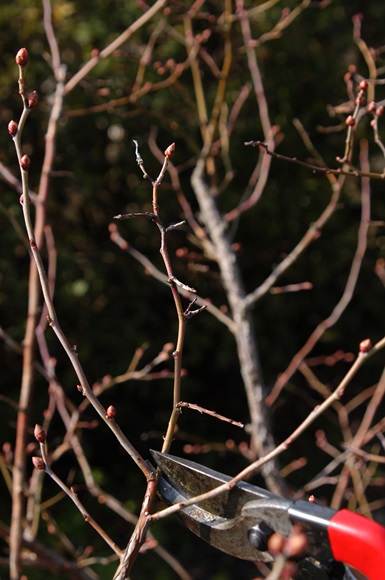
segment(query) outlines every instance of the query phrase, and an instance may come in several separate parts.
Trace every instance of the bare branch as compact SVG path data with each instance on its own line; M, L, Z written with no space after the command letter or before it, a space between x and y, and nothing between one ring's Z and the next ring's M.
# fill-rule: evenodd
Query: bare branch
M91 70L97 65L99 61L108 57L118 48L123 44L138 30L146 23L166 4L166 0L157 0L152 6L145 11L143 15L136 20L120 35L100 52L97 56L93 56L66 84L64 88L64 95L68 94L84 77L88 75Z

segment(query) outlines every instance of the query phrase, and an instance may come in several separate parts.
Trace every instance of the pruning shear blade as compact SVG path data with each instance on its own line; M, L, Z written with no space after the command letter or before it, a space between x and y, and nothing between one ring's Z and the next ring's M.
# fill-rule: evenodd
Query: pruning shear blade
M275 530L287 535L293 527L287 513L292 502L278 497L266 490L241 481L230 490L196 504L183 508L179 513L180 518L188 529L218 549L241 559L269 562L274 560L268 551L259 549L252 544L252 531L261 522ZM231 480L230 477L190 461L154 451L151 451L153 457L163 474L159 486L159 491L166 503L172 505L209 491Z

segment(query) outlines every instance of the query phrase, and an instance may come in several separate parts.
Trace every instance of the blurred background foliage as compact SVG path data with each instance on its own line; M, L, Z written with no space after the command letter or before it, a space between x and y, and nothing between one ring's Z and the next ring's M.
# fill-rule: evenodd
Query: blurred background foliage
M153 359L165 343L176 339L176 319L170 291L145 274L142 268L110 241L108 226L115 214L150 210L151 192L136 166L132 139L138 140L147 171L155 176L161 167L147 144L152 134L161 150L176 141L175 164L186 167L180 174L183 190L195 211L196 206L188 179L202 141L190 70L187 66L177 80L160 90L154 90L175 65L185 62L184 21L190 2L171 0L169 6L87 76L66 98L60 126L47 218L53 228L58 259L55 301L61 325L77 348L90 382L125 372L137 347L146 345L141 365ZM343 154L345 132L321 132L318 127L338 125L342 118L331 118L327 107L347 100L344 74L352 64L364 78L369 73L353 37L352 16L362 12L362 36L370 47L382 47L385 5L382 1L312 2L281 36L257 48L272 123L281 127L280 153L304 159L309 155L292 123L298 117L328 164L335 166L335 156ZM350 178L345 186L341 205L323 233L279 283L286 284L311 281L312 291L268 296L255 308L255 323L264 377L269 387L317 325L330 312L343 291L356 245L360 210L360 183ZM269 181L259 204L241 219L234 236L247 290L253 290L296 243L326 205L330 194L326 178L299 167L273 160ZM30 188L38 187L50 101L54 86L40 2L17 0L1 5L0 28L0 161L18 177L16 157L7 130L8 121L19 117L21 109L14 56L20 47L27 46L30 56L26 83L40 94L39 105L30 116L24 132L24 149L31 155ZM247 423L248 415L233 339L218 321L205 312L188 324L182 398ZM80 3L53 0L53 23L69 79L95 50L101 50L142 13L145 3L115 0ZM311 356L322 360L339 350L356 353L359 342L369 336L374 341L384 335L384 287L374 271L377 259L384 257L385 241L383 225L370 228L369 246L353 301L336 326L326 333ZM0 325L18 344L23 340L27 303L28 259L18 193L0 181ZM133 381L120 385L101 397L103 404L116 406L119 425L143 454L160 446L172 404L171 380ZM82 441L100 484L138 512L145 483L103 424L83 432ZM173 522L163 522L154 529L155 536L182 561L194 578L252 578L256 568L213 551ZM197 459L232 474L246 463L243 456L225 450L224 444L229 438L240 444L248 435L225 424L184 411L173 451L181 454L185 443L208 443L213 452ZM243 146L245 141L263 138L257 106L251 92L239 116L229 145L235 176L218 201L224 213L237 205L256 162L257 151ZM186 229L169 237L176 275L219 306L226 303L216 268L200 252ZM315 446L314 431L322 427L336 446L342 439L331 411L282 458L282 465L304 455L308 465L287 478L294 490L301 487L321 470L329 458ZM0 341L1 442L13 442L21 369L21 357ZM273 424L277 441L286 436L319 400L300 376L295 376L273 409ZM51 515L80 551L92 544L95 555L109 555L108 550L65 497L50 509ZM205 2L193 22L194 33L210 31L204 48L219 66L223 58L222 1ZM158 231L150 221L134 220L118 226L126 239L161 268ZM250 81L237 23L232 28L233 59L226 99L230 109L243 86ZM132 529L84 493L83 501L119 544L124 546ZM76 405L80 402L74 374L53 335L48 339L64 389ZM144 79L154 87L137 100L130 100L140 58L157 26L158 33ZM296 8L298 1L278 2L252 20L254 39L272 29L284 10ZM174 578L174 574L156 555L149 553L139 559L132 578ZM381 353L357 376L346 395L348 399L377 381L385 360ZM179 221L183 216L167 177L161 191L161 210L164 223ZM323 363L316 368L319 378L333 388L349 368L343 360L331 366ZM40 420L47 400L45 381L37 375L31 425ZM384 220L384 184L372 182L372 220ZM218 82L208 67L202 63L203 86L210 111ZM64 477L82 478L70 454L54 467ZM1 480L0 518L9 521L9 496ZM378 163L378 152L367 125L359 130L369 138L372 163ZM65 433L58 419L49 434L52 447ZM43 522L40 533L48 545L57 546L57 541ZM110 578L116 565L94 567L101 578ZM46 480L45 500L58 493L54 485ZM93 421L96 415L88 408L83 420ZM326 485L319 492L321 499L331 497ZM41 578L41 572L30 569L28 578ZM383 98L384 88L379 85L376 99ZM246 9L262 3L248 1ZM163 367L172 370L171 361Z

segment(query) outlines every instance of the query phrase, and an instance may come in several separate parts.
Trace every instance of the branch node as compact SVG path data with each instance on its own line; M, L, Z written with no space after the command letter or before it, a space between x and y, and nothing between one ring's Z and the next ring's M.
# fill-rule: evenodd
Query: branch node
M179 287L188 292L190 292L194 294L198 293L197 292L195 289L186 285L180 281L174 276L171 276L168 280L168 281L170 284L171 285L175 285Z
M183 314L185 319L188 320L192 318L194 316L198 314L207 308L207 306L203 305L197 309L193 310L192 311L192 306L196 303L197 299L198 298L194 298L189 304Z

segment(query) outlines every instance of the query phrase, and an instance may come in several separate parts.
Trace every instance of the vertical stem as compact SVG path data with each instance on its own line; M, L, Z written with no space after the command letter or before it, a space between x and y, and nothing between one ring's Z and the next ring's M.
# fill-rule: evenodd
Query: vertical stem
M26 447L29 424L29 415L34 376L35 330L38 318L39 298L37 270L32 260L30 266L27 321L23 344L23 354L22 377L17 419L12 486L12 509L10 533L10 580L17 580L21 577L20 564L20 556L22 536L22 523L24 515L24 510L26 470Z
M20 557L22 541L22 523L24 515L26 472L26 450L29 422L29 414L34 378L35 336L35 332L39 310L39 292L37 270L31 258L29 275L27 316L25 333L23 343L23 357L21 387L20 392L17 419L13 469L12 476L12 508L10 532L10 580L18 580L21 574L20 563ZM24 105L18 126L18 130L14 140L17 156L19 163L22 155L20 138L23 128L30 111L27 106L25 95L24 68L19 66L19 91ZM28 181L27 172L21 170L23 194L23 205L29 203L28 192Z
M161 221L159 213L158 194L158 187L161 180L158 178L153 184L153 211L155 223L157 224L161 237L160 253L164 262L169 280L178 318L178 335L176 347L173 354L174 364L173 408L168 425L166 434L163 441L162 452L168 452L170 448L175 428L180 412L180 408L176 406L180 399L182 360L182 356L184 344L186 321L180 296L174 277L167 246L167 233ZM167 156L161 172L162 175L167 166Z
M13 475L12 508L10 539L10 574L11 580L17 580L20 576L20 555L22 535L22 523L24 516L24 504L26 477L26 447L29 424L29 412L32 396L34 376L35 345L36 341L35 333L38 320L40 305L39 274L35 261L31 258L28 289L28 307L26 327L24 339L22 377L17 421ZM54 159L57 123L59 119L63 100L63 91L64 69L61 69L49 120L46 136L46 147L42 175L36 207L36 221L34 229L29 216L29 188L27 171L21 170L23 197L23 210L26 221L30 243L35 239L38 246L42 245L45 222L45 209L49 188L49 179ZM24 68L19 67L19 91L24 105L14 142L19 162L22 156L21 137L26 120L30 112L25 94Z

